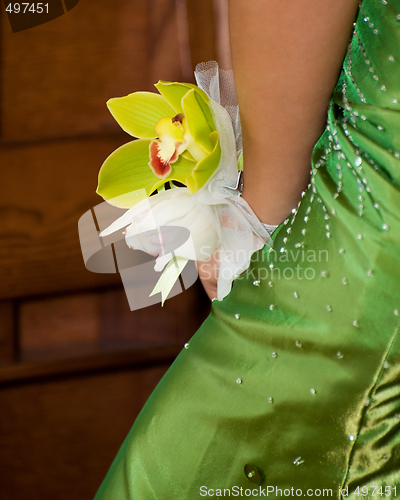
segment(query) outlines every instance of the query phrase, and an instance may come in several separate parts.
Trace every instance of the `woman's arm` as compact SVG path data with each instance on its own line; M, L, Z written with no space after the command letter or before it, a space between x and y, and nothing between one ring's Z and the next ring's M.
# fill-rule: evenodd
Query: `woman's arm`
M297 204L309 181L311 150L324 129L328 104L338 77L357 11L358 0L229 0L230 32L233 65L242 122L244 151L244 185L243 196L263 223L279 224Z
M247 201L261 221L268 224L279 224L297 204L309 181L312 149L325 127L327 108L342 65L357 10L358 0L229 0L231 50L242 125L244 152L244 181L243 198ZM200 278L209 297L217 297L218 253L208 260L196 263Z

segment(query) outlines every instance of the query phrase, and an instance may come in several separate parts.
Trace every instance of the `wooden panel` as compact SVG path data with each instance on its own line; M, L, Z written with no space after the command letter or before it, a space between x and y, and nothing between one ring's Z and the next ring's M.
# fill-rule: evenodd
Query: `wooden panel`
M130 342L134 338L138 344L160 342L170 342L183 345L196 331L210 312L210 302L198 280L193 286L181 294L167 300L163 307L157 304L141 310L130 312L122 293L106 292L102 294L101 307L102 345L108 345L116 341Z
M67 348L59 352L60 357L54 357L57 352L53 349L47 353L43 352L34 358L20 361L16 363L5 364L0 366L0 387L15 386L19 383L38 383L42 380L53 381L57 379L64 379L68 376L77 376L81 377L85 374L103 373L118 369L119 370L135 367L143 367L170 364L182 350L182 345L170 345L137 348L137 346L129 347L125 342L125 345L108 349L101 349L97 346L82 349L75 347L71 349Z
M22 141L55 137L103 133L118 128L104 104L109 98L145 88L148 82L147 65L147 27L146 0L114 0L110 2L82 1L66 15L38 27L15 34L11 32L6 16L2 13L3 28L2 67L2 141Z
M95 274L87 271L84 265L79 242L77 226L79 218L93 206L103 201L95 192L99 167L108 154L126 140L122 138L78 140L21 147L1 147L0 152L0 186L7 186L8 190L3 190L0 202L0 215L2 222L0 229L0 297L15 297L27 295L79 289L113 283L120 283L119 275Z
M4 362L11 362L15 360L17 355L17 340L14 336L16 332L16 324L15 326L16 317L15 304L11 301L0 301L0 364Z
M22 384L2 388L0 395L0 468L1 472L0 489L0 499L56 500L92 499L114 457L140 409L169 365L162 365L152 368L108 373L96 376L75 377L33 384Z
M70 345L96 345L99 338L100 322L97 294L81 294L64 297L59 297L42 300L27 301L21 304L20 311L20 337L22 357L26 351L63 347Z
M113 290L43 299L23 301L20 306L20 336L21 356L22 360L48 357L67 357L77 350L84 352L84 348L96 352L102 348L143 346L166 345L183 345L196 331L209 312L210 303L199 282L180 295L167 300L163 308L159 303L142 310L130 311L124 290Z

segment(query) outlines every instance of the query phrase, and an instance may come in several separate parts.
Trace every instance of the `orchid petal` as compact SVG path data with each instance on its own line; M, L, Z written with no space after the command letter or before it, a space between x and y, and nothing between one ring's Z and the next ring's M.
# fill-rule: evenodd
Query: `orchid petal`
M197 159L203 159L201 158L196 158L197 154L197 151L192 149L192 144L189 142L190 136L195 144L204 149L205 153L203 157L208 153L210 153L213 149L213 145L210 136L211 132L213 131L204 114L198 100L197 94L195 90L190 90L182 99L182 105L185 117L184 126L187 127L189 134L185 133L184 137L187 142L187 148L192 155Z
M213 214L211 207L198 204L197 200L184 188L167 190L140 202L121 217L121 222L117 220L101 234L105 235L126 225L127 219L131 219L131 223L126 230L126 240L128 245L143 250L143 243L137 241L137 236L158 227L175 226L188 229L191 237L173 248L175 255L193 260L203 260L211 255L215 249L218 242L218 236L212 224ZM153 250L160 246L159 242L151 241L145 244ZM171 238L177 241L181 239L181 232L172 233Z
M128 210L122 216L117 219L109 226L100 233L99 237L105 237L115 232L120 230L129 225L132 224L132 221L135 217L142 216L146 209L149 211L150 210L147 197L138 203L133 207ZM146 205L145 199L148 203Z
M174 180L179 182L187 186L188 184L188 179L192 178L193 172L196 167L196 163L185 158L180 156L176 162L171 165L172 169L171 174L163 181L165 182Z
M148 197L159 185L163 184L162 180L156 178L151 170L148 166L150 140L136 140L128 143L115 150L105 161L100 169L98 182L97 193L111 204L123 208L131 208L138 200L135 194L136 191L144 188Z
M196 163L180 156L177 161L173 163L171 173L164 179L157 178L148 166L149 158L149 148L151 140L134 140L122 146L112 153L105 161L100 169L97 193L111 204L123 208L130 208L143 198L143 194L139 199L136 191L141 190L148 196L167 181L174 180L186 185L187 179L191 177L196 165Z
M156 284L153 290L149 295L150 297L158 293L161 293L161 305L163 306L167 298L175 283L179 277L188 261L187 259L182 258L178 257L174 257L168 264Z
M193 173L193 177L196 185L196 190L201 188L208 180L217 168L219 164L221 156L221 148L219 140L219 135L217 131L215 131L210 134L210 138L214 145L213 149L210 155L209 155L197 164L196 168Z
M177 83L162 81L160 80L155 86L160 93L168 102L177 113L183 113L182 102L181 104L182 99L188 92L188 91L193 89L199 95L199 104L208 122L214 130L215 126L213 116L209 105L210 99L208 95L201 89L194 84L186 83Z
M153 139L157 137L155 130L155 125L162 117L169 116L173 116L175 112L163 96L154 93L146 92L136 92L124 97L110 99L107 103L108 108L115 119L124 131L133 136L145 139Z
M182 156L187 159L191 161L195 162L195 160L191 154L186 150L185 151L181 153L181 157Z

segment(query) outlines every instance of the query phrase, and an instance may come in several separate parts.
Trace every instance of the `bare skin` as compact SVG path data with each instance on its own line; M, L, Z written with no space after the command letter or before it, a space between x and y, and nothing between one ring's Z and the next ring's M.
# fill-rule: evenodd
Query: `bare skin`
M247 201L261 221L268 224L279 224L297 204L309 181L312 149L325 127L327 108L341 68L357 11L358 0L229 0L230 31L232 58L241 116L244 152L244 181L243 198ZM199 274L207 294L211 299L216 297L216 282L218 274L218 260L212 257L211 261L197 262Z

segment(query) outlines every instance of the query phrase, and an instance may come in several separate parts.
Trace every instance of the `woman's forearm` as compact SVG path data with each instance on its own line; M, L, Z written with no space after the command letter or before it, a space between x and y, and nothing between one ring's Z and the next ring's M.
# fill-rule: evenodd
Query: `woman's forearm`
M311 152L325 125L327 107L341 67L358 5L358 0L229 0L230 32L233 65L242 121L244 152L244 185L243 196L263 223L279 224L297 204L309 181Z

